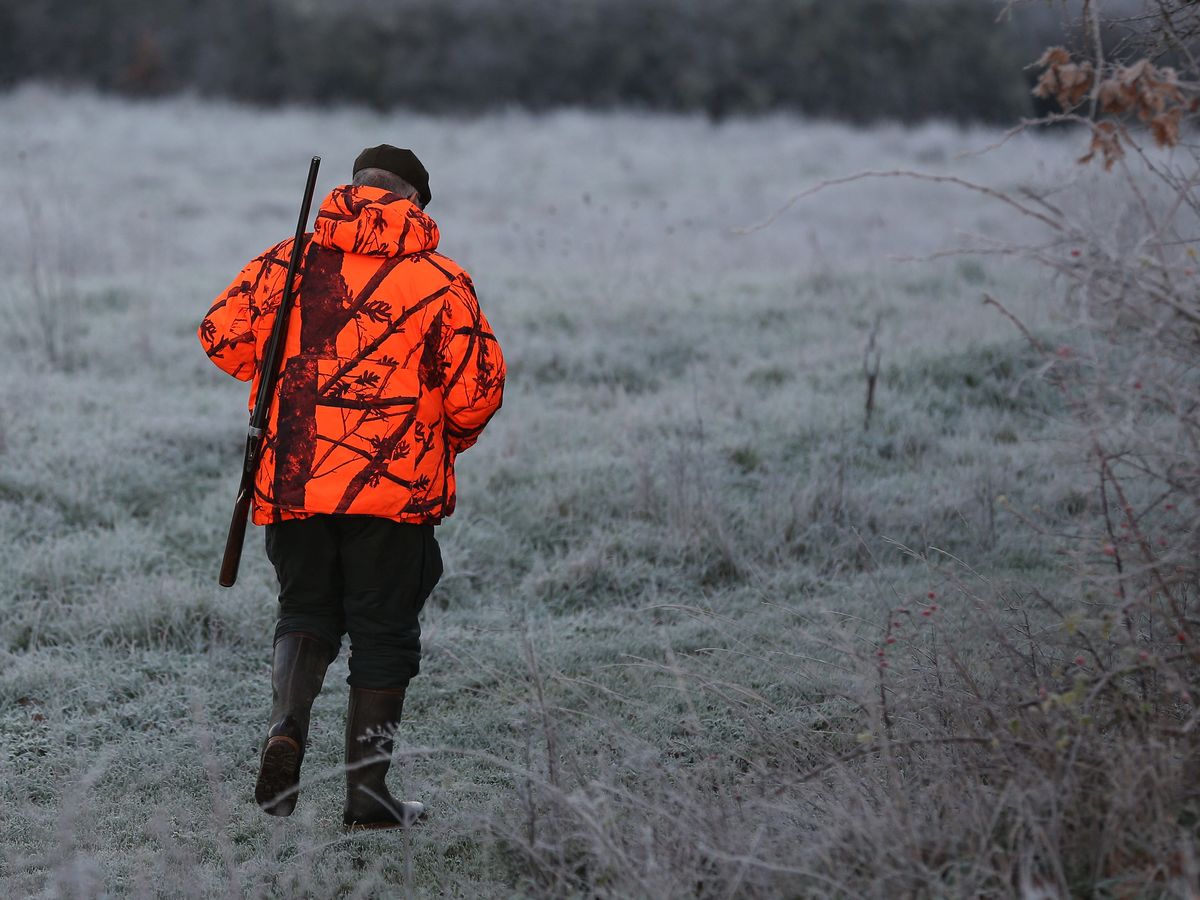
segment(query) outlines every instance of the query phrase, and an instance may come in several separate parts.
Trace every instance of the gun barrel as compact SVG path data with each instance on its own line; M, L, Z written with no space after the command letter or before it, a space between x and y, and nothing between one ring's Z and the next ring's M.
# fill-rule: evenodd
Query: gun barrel
M264 428L277 382L285 344L287 324L295 291L295 282L304 248L304 239L321 158L315 155L311 160L281 301L262 359L258 389L249 424L246 451L240 483L220 569L219 582L222 587L233 587L237 578L254 488L254 481L261 455Z

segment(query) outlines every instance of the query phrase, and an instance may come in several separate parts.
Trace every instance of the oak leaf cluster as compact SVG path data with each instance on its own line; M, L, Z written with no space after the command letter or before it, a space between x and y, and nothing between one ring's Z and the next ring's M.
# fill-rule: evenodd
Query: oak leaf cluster
M1174 68L1156 66L1146 59L1115 67L1097 82L1097 72L1090 62L1074 62L1064 47L1053 47L1046 50L1035 65L1044 69L1032 93L1042 99L1053 99L1065 113L1071 112L1092 97L1098 112L1114 118L1092 123L1092 138L1088 152L1078 160L1085 164L1100 154L1108 170L1126 154L1122 143L1129 139L1120 120L1134 117L1146 127L1154 143L1161 148L1175 147L1179 143L1181 124L1185 115L1200 108L1200 99L1187 97Z

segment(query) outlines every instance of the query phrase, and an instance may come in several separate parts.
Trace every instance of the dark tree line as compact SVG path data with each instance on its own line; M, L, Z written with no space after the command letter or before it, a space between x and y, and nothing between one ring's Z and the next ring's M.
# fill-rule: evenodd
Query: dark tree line
M187 90L259 103L355 101L386 109L398 106L437 111L469 111L508 104L534 109L573 106L705 111L714 116L782 110L860 121L884 118L911 121L936 115L959 120L1009 121L1032 110L1026 66L1055 35L1055 19L1028 8L1011 21L996 23L999 4L990 0L382 0L87 0L0 0L0 86L35 78L139 95Z

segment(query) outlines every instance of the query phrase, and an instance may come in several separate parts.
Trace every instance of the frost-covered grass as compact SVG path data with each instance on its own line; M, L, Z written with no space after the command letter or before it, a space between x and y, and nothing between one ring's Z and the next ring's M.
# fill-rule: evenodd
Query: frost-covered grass
M545 791L586 798L594 785L625 784L665 810L706 792L726 812L740 806L743 775L771 771L779 740L819 755L855 746L869 636L897 601L939 593L943 635L968 651L981 635L960 582L970 565L994 587L1036 585L1051 592L1061 576L1051 545L1006 510L1036 508L1065 523L1086 505L1075 470L1057 455L1054 399L1009 323L980 301L987 290L1046 337L1058 328L1033 274L991 258L898 262L982 238L1020 242L1026 225L986 198L897 179L857 183L804 200L766 229L741 235L811 183L863 169L909 168L968 176L1001 187L1052 182L1070 169L1073 147L1021 138L985 156L959 157L997 137L938 125L865 131L780 117L714 126L698 118L511 112L467 121L347 110L265 112L195 101L141 104L28 88L0 98L4 246L0 254L0 547L0 895L498 896L567 891L530 873L572 869L572 859L542 860ZM339 833L344 653L317 702L303 797L291 820L264 817L250 798L268 692L273 576L252 531L237 588L223 592L215 580L245 429L245 387L210 367L193 335L200 316L245 260L292 230L308 155L324 156L320 192L342 181L357 150L383 140L415 148L428 165L444 250L470 270L511 365L504 409L461 465L459 512L439 530L447 571L426 612L427 662L409 694L396 777L431 806L431 819L407 836ZM577 871L596 891L680 897L717 889L688 879L704 870L730 895L837 891L803 848L820 819L797 805L715 851L701 822L689 840L628 827L661 860L624 882L620 872ZM864 432L862 356L876 319L882 356L875 418ZM586 808L604 819L602 791Z

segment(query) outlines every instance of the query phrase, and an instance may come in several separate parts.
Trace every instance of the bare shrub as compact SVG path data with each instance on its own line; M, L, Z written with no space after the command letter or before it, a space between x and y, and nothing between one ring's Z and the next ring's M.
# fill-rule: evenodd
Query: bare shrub
M896 547L926 568L930 588L921 594L886 583L875 585L880 599L895 593L880 621L821 626L794 608L798 627L750 639L748 628L698 607L728 639L721 646L678 653L667 643L659 661L637 661L641 689L562 704L593 727L604 722L587 761L577 751L556 751L546 723L547 758L557 765L540 781L530 780L527 818L546 824L540 829L500 829L542 890L562 896L1195 896L1200 883L1200 147L1188 143L1200 108L1200 69L1182 74L1144 58L1110 62L1100 48L1092 4L1083 5L1092 41L1085 59L1055 47L1039 60L1042 73L1035 92L1063 111L1044 122L1079 122L1091 138L1078 164L1100 163L1069 190L1010 191L941 176L930 179L982 193L1030 218L1029 241L985 250L1046 268L1054 275L1069 339L1051 344L988 296L1028 342L1060 404L1060 439L1092 481L1091 497L1081 497L1069 530L1056 529L1037 507L1019 509L998 498L1016 527L1033 529L1062 561L1067 576L1053 584L1006 584L935 547ZM638 697L674 685L679 725L665 752L648 744L640 724L665 713ZM812 683L829 684L836 671L842 694L814 703L809 718L797 716ZM824 660L794 654L798 634L828 649ZM1165 33L1182 9L1158 3L1163 16L1150 22ZM737 735L727 754L711 751L724 728ZM568 718L554 723L556 747L580 747L563 737ZM626 712L621 718L602 710L614 702ZM716 667L708 660L717 651L729 662ZM539 673L539 709L548 691Z
M69 372L78 365L82 306L74 257L73 236L68 227L69 217L43 198L36 198L29 190L21 190L19 200L25 225L23 263L19 276L10 282L6 305L0 311L3 316L5 333L12 348L24 354L31 365Z

